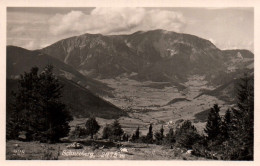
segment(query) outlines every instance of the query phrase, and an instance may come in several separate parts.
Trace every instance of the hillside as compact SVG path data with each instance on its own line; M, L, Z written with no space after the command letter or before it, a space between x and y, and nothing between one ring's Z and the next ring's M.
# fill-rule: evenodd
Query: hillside
M122 116L127 116L127 113L126 113L114 105L110 103L95 95L88 90L81 86L69 80L60 77L61 82L64 86L62 100L67 106L73 116L78 117L88 117L91 115L107 119L111 119L118 118ZM13 99L11 96L11 92L14 91L14 93L17 89L18 80L11 79L7 79L7 117L11 110L10 109L10 101L11 103Z
M56 59L49 56L38 51L30 51L19 47L11 46L7 46L7 102L7 112L10 112L9 104L12 100L10 97L11 91L15 91L17 87L17 80L20 74L22 74L26 71L30 71L31 67L35 66L39 67L40 71L48 64L52 64L54 67L54 72L60 79L62 84L64 84L64 94L62 99L64 103L69 106L69 108L74 116L83 117L87 117L92 114L101 117L110 119L113 118L117 118L123 115L127 114L117 107L97 96L105 96L114 97L111 93L112 88L109 87L105 84L91 78L84 76L70 66Z
M88 89L94 93L102 96L104 95L113 97L111 93L110 92L112 89L103 83L100 82L88 77L83 75L76 70L71 66L64 63L48 55L42 53L38 51L30 51L23 48L18 47L14 46L7 46L7 78L12 78L10 79L19 78L19 74L23 74L24 71L28 71L32 68L31 67L35 66L39 67L40 71L47 65L51 63L54 67L54 72L55 74L60 76L69 80L71 80L79 84Z
M228 103L233 104L236 102L236 97L237 91L239 87L238 86L240 82L240 79L244 73L241 73L240 76L241 77L237 79L237 78L232 79L224 84L212 90L203 90L203 92L199 94L199 95L194 98L195 99L203 95L207 95L214 96ZM250 77L254 77L252 74Z
M227 72L235 72L233 71L244 69L249 70L254 68L254 54L248 50L245 50L238 49L234 50L224 50L223 52L225 60L225 64L229 67L227 67Z
M193 99L195 99L203 95L207 95L214 96L220 99L221 100L232 103L236 102L235 101L235 99L236 95L235 97L236 92L237 80L233 79L235 80L232 80L220 86L213 90L205 90L200 94Z
M230 58L232 57L236 57L236 56L240 58L242 57L243 58L254 58L254 55L251 51L243 49L236 49L232 50L223 50L223 52L225 55L225 56Z

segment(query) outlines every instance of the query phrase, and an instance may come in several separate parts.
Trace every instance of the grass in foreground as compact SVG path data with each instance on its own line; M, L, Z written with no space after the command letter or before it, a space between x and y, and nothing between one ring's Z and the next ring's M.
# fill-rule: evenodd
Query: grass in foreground
M86 141L78 141L84 146L83 149L68 149L65 147L71 143L67 142L52 144L47 144L36 142L24 142L13 140L7 142L6 155L6 160L58 160L205 160L205 158L197 157L190 154L186 154L186 151L179 148L170 149L170 147L163 146L151 144L138 143L122 142L119 148L118 143L109 142L100 140L94 141L97 146L93 146L93 141L90 140ZM126 148L128 152L121 152L120 148Z

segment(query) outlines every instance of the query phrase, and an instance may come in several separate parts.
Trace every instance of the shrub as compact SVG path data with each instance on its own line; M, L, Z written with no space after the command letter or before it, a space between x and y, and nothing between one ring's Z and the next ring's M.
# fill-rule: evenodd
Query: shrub
M74 139L81 138L85 136L87 136L87 132L85 128L81 127L80 127L78 124L72 132L71 131L70 138Z
M44 152L41 158L41 160L58 160L58 158L60 154L60 148L58 149L57 154L53 154L51 151L51 148L50 147L46 147L48 148L44 149Z
M129 135L125 133L124 133L122 137L123 141L128 141L129 139Z
M111 128L107 123L103 130L102 137L104 139L108 139L111 134Z

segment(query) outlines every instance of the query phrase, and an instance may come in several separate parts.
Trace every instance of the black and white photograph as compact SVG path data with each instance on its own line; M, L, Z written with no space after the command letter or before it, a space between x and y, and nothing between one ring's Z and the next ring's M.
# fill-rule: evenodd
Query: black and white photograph
M6 54L6 77L2 78L6 84L5 121L5 160L144 160L177 161L181 160L204 161L255 161L254 134L254 102L254 55L254 17L255 11L254 7L179 7L174 5L161 7L125 7L73 6L69 7L51 6L53 7L25 6L6 6Z

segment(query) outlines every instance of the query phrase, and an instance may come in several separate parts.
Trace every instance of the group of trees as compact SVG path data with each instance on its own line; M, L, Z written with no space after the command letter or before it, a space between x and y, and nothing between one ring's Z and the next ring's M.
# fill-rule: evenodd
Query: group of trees
M14 101L11 105L11 113L9 112L10 115L7 121L7 134L6 132L7 139L18 139L21 132L25 132L25 139L28 141L35 140L45 142L57 142L61 138L67 136L70 130L69 122L73 119L69 112L66 108L65 104L61 102L60 98L62 97L62 89L63 87L57 78L53 75L53 66L49 65L44 68L44 70L39 74L39 70L37 67L33 67L29 73L25 72L20 78L18 82L18 88L17 92L13 94Z
M130 141L137 143L146 143L150 144L154 142L153 135L153 127L151 123L149 126L148 132L145 136L141 136L140 130L138 125L138 127L134 133L132 135Z
M181 126L177 127L175 131L173 128L170 128L167 134L164 134L164 130L163 125L161 127L159 131L157 131L153 134L152 124L150 124L148 131L148 133L144 136L138 136L140 135L139 130L139 126L136 131L132 136L131 140L132 142L147 143L151 144L154 143L158 145L174 145L182 147L189 149L192 148L193 143L201 138L201 137L197 131L197 129L192 125L191 121L187 120L183 122Z
M82 127L78 125L77 125L73 131L71 132L70 137L75 139L76 138L80 138L88 136L90 136L92 140L93 138L93 136L99 131L100 127L100 126L96 120L95 117L91 117L86 121L85 126L86 127Z
M218 105L214 105L209 114L205 130L204 129L206 136L193 147L198 155L207 156L211 156L208 154L214 154L215 157L218 156L218 158L228 160L253 160L254 121L254 80L252 77L245 75L241 80L238 86L237 91L237 103L236 107L227 110L224 116L220 117L219 113L220 109Z
M91 117L86 121L85 126L86 127L81 127L77 125L73 131L72 130L71 137L74 138L83 138L89 136L90 136L91 139L93 139L93 136L98 133L98 132L101 127L96 120L95 117ZM119 141L123 139L124 140L128 140L128 135L125 134L118 120L116 120L111 124L106 124L106 125L103 129L102 138L105 139L109 139L115 141Z
M108 139L116 141L120 141L121 140L121 136L123 136L125 140L126 138L124 137L127 137L122 128L118 120L116 120L111 124L106 124L106 125L103 130L102 137L104 139Z

